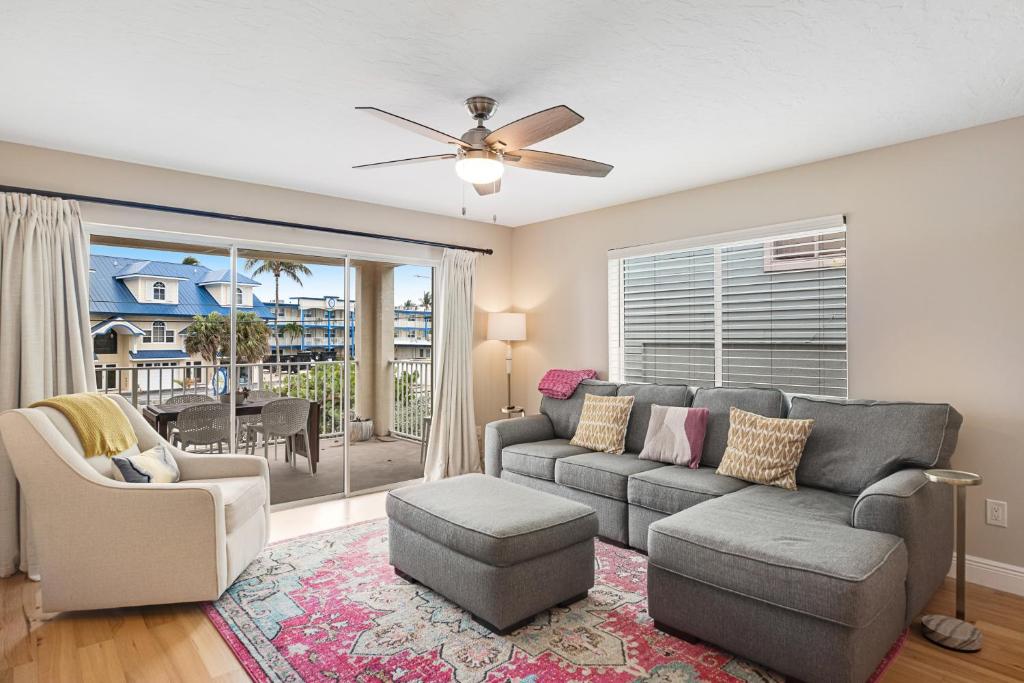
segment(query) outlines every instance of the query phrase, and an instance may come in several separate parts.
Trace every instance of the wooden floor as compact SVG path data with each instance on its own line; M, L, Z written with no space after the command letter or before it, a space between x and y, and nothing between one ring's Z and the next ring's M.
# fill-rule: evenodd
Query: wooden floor
M193 605L124 609L52 616L39 611L39 586L20 575L0 581L0 683L58 682L73 683L163 682L246 681L250 680L201 610ZM919 683L923 681L1024 681L1024 598L972 585L968 589L969 618L976 621L985 636L984 647L980 654L960 654L939 648L922 639L915 624L906 646L883 680L889 683ZM276 512L272 516L272 541L384 516L384 493ZM948 580L946 585L933 600L927 611L951 614L953 603L952 581Z

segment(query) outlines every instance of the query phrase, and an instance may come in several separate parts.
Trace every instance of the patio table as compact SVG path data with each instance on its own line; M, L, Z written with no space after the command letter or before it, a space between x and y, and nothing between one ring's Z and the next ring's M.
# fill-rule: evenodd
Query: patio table
M320 406L318 402L310 401L310 408L307 424L310 443L307 449L300 434L295 437L295 449L301 454L308 455L313 473L316 473L319 458L320 440ZM146 419L164 439L169 439L169 423L176 420L179 412L189 406L185 404L156 404L146 406L142 412ZM259 415L263 406L274 399L258 399L236 404L235 416L252 415Z

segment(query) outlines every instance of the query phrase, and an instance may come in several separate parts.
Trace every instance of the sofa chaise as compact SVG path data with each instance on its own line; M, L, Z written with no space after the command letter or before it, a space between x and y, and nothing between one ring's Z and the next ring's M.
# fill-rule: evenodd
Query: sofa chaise
M775 389L691 388L682 385L624 384L587 380L566 400L543 398L539 415L490 423L485 431L485 471L489 475L582 502L596 510L601 538L648 552L648 610L660 628L697 637L804 681L865 681L900 634L927 603L948 572L952 554L952 497L949 490L926 480L923 469L949 466L963 418L948 404L831 400L787 396ZM797 472L797 491L752 484L715 473L725 451L731 406L768 417L816 420ZM639 459L652 404L703 407L710 412L700 468L694 469ZM623 455L596 453L570 444L587 394L635 396Z

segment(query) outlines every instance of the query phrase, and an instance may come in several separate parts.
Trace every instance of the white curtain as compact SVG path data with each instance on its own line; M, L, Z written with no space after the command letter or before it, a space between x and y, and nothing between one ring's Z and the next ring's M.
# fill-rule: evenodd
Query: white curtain
M25 406L52 395L95 390L92 340L90 330L88 302L89 243L81 222L78 202L20 194L0 193L0 411ZM38 579L38 569L29 539L28 523L9 459L0 445L0 576L9 576L19 569Z
M462 474L482 471L474 410L472 360L473 342L474 288L477 253L447 248L443 255L437 281L437 297L435 303L436 326L433 411L424 473L426 481L433 481Z

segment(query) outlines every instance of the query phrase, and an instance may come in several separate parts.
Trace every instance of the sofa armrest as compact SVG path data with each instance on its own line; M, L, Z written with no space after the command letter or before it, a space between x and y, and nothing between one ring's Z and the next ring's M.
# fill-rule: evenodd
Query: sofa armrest
M539 414L525 417L508 419L491 422L486 425L484 443L485 459L485 473L491 476L500 477L502 468L501 457L502 449L510 445L521 443L546 440L555 438L553 425L547 415Z
M902 538L907 548L909 562L907 584L907 625L923 609L933 594L943 582L949 570L953 551L953 495L950 487L928 481L921 469L904 469L889 476L868 487L858 497L852 511L852 525L857 528L892 534Z

